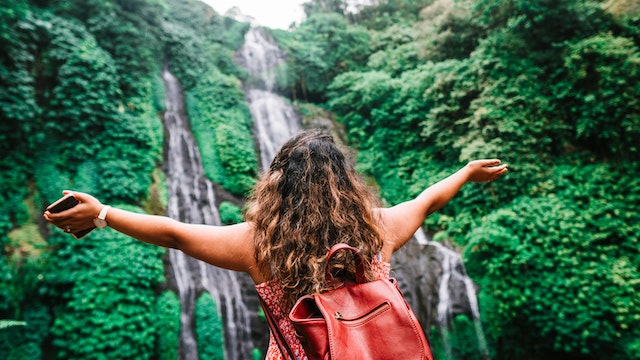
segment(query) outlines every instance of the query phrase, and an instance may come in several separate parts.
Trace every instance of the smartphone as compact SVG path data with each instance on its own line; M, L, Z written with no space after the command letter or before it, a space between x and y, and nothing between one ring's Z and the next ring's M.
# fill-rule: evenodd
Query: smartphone
M48 206L46 210L52 213L58 213L76 206L80 202L73 196L72 192L62 197L52 204Z
M79 201L74 197L72 193L69 193L62 197L52 204L48 206L46 210L52 213L58 213L71 208L79 204ZM72 234L76 239L80 239L88 234L97 227L94 226L93 227L72 233Z

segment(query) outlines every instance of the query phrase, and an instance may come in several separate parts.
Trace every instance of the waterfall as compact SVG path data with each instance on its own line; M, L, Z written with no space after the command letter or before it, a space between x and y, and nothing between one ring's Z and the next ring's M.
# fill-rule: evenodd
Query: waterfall
M169 249L168 257L181 303L181 324L179 360L198 360L197 344L194 329L194 309L197 296L205 291L211 294L223 319L225 340L225 359L249 359L254 346L250 334L250 316L242 295L241 276L246 275L215 267L190 257L178 250ZM164 124L166 131L166 169L169 193L168 216L182 222L215 225L221 225L212 183L205 177L199 151L191 131L184 105L184 97L179 82L166 68L163 72L163 78L166 90Z
M245 41L242 47L238 50L236 58L238 63L248 70L250 77L245 86L246 99L250 109L254 123L254 129L259 143L261 167L263 171L267 169L280 146L301 128L299 117L288 100L276 93L276 82L279 70L283 67L286 60L285 54L277 45L274 40L264 29L257 27L252 27L245 36Z
M431 241L427 236L423 229L419 228L414 237L420 245L434 247L441 260L441 273L438 285L438 300L436 317L438 326L440 328L443 340L443 346L448 359L453 359L449 338L449 324L455 313L454 308L454 300L452 296L456 287L463 289L464 302L468 303L468 312L473 320L475 328L479 351L484 359L489 359L489 353L483 330L482 328L475 285L466 273L461 256L456 252L446 247L439 242Z

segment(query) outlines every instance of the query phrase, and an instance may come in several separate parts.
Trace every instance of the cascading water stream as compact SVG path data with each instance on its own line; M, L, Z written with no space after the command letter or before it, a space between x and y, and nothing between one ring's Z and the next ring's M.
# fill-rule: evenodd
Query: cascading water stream
M264 29L257 27L252 27L245 36L245 42L238 52L236 57L239 64L247 69L251 78L245 83L245 96L250 108L254 124L255 133L259 143L261 166L264 171L268 168L276 152L285 141L300 130L300 120L293 107L286 99L276 93L276 79L278 71L285 64L286 56Z
M427 236L423 229L420 227L414 236L418 243L424 246L433 246L441 258L441 273L438 288L438 301L436 318L443 338L443 345L448 359L453 359L449 338L449 325L454 313L454 306L451 295L453 286L452 281L456 280L463 283L465 296L468 302L471 314L475 327L479 351L484 359L489 359L489 353L482 327L477 299L477 295L473 281L467 276L460 254L446 247L439 242L431 241Z
M197 344L194 332L194 312L196 297L205 291L211 294L222 316L224 327L226 360L249 359L254 346L250 334L249 310L243 300L240 276L244 275L212 266L188 256L179 250L169 249L169 262L174 276L182 307L179 360L198 360ZM212 183L205 176L198 148L192 134L184 106L184 97L179 82L166 68L163 72L163 78L166 90L164 124L166 131L166 169L169 193L168 216L184 222L202 224L221 225Z

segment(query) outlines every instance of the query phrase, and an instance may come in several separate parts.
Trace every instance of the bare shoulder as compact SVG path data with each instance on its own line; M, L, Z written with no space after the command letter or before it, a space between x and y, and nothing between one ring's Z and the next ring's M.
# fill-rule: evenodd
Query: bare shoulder
M222 227L223 231L229 231L228 238L235 238L235 248L228 250L232 258L240 264L240 270L247 273L253 280L255 284L262 283L268 279L261 273L255 258L255 244L254 237L255 227L250 223L244 222L239 224Z
M420 223L414 220L411 213L405 214L399 211L398 206L391 208L378 208L374 209L374 215L378 222L378 226L383 242L382 256L385 261L390 261L391 255L402 247L412 237Z
M241 247L239 255L244 257L243 266L243 271L250 275L255 284L258 284L269 280L269 276L265 276L261 271L256 260L255 255L256 249L254 236L255 232L255 228L251 223L246 222L235 225L238 228L233 230L238 232L239 240L238 242Z

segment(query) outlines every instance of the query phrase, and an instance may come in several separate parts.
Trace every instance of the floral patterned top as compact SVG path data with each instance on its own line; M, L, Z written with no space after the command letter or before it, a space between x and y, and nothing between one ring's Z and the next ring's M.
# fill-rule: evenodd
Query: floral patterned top
M296 360L307 360L307 357L301 344L296 335L292 324L287 317L289 310L285 311L281 308L281 300L285 293L277 280L266 281L255 286L258 294L264 301L271 311L286 341L293 352ZM390 268L390 264L374 257L372 264L372 271L378 279L385 279L389 278ZM265 360L283 360L284 358L281 354L273 334L270 334L270 340Z

